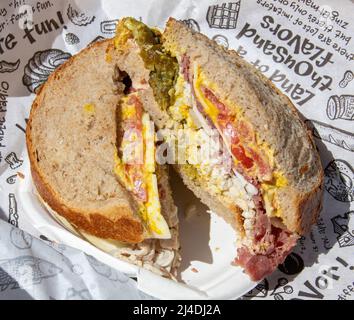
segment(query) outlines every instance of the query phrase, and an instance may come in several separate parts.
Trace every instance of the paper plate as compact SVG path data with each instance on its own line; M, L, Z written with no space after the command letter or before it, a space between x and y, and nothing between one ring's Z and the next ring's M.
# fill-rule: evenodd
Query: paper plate
M24 230L26 225L30 225L40 233L52 240L79 249L112 267L137 279L138 288L144 292L159 299L236 299L254 288L257 283L251 281L241 268L231 265L236 253L236 235L234 230L218 216L212 212L207 212L207 208L185 187L180 179L174 172L171 176L171 183L174 194L175 202L179 210L180 226L180 235L182 262L177 282L163 278L148 271L111 256L68 230L51 216L40 203L35 193L30 173L27 155L25 151L23 155L24 162L21 170L26 178L17 183L16 197L21 208L21 218L24 223ZM193 211L193 214L185 215L186 211Z

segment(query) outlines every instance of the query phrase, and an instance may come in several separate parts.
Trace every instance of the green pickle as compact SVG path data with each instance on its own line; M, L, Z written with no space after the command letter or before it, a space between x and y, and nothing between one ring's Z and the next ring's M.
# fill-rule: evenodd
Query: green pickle
M145 66L150 72L149 83L153 90L155 99L164 110L174 103L174 87L177 77L179 69L177 59L165 52L161 42L161 34L158 30L149 28L143 23L132 18L126 18L124 21L123 26L130 31L131 35L139 46L141 50L140 54L144 62Z

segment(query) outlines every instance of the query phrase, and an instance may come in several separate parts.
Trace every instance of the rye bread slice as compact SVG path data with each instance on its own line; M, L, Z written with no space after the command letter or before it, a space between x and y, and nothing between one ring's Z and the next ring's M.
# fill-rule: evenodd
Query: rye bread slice
M138 243L145 239L144 227L137 210L137 204L130 194L118 181L114 173L116 145L116 109L122 93L114 80L114 69L106 60L106 51L111 40L95 43L74 56L54 72L39 91L32 107L26 133L27 145L33 180L38 192L44 201L55 211L67 219L75 228L104 239L112 239L129 243ZM162 202L162 212L170 226L177 228L178 223L176 209L173 203L168 182L163 182L166 196ZM160 169L161 175L160 180L168 180L164 171Z
M191 60L196 62L200 67L208 80L216 85L218 91L215 92L222 101L231 101L240 108L259 136L261 142L265 142L273 149L276 169L283 173L288 182L287 186L276 191L279 206L281 209L283 222L290 231L300 234L304 234L316 220L322 205L323 183L323 171L319 155L311 135L289 98L283 94L260 72L244 60L234 50L227 50L205 36L190 29L180 22L170 17L163 35L164 47L177 57L179 63L183 54L187 53Z

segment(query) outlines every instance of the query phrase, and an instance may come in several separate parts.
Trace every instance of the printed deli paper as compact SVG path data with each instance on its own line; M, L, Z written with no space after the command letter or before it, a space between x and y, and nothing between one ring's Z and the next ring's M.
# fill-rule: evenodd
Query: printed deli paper
M233 49L272 80L274 84L290 97L302 115L317 144L325 171L325 193L322 213L311 233L299 240L298 245L276 272L245 294L241 299L354 299L354 261L353 257L354 237L354 131L354 42L353 1L288 0L178 1L102 1L52 1L7 0L0 3L0 213L2 219L38 238L45 236L59 243L79 248L99 260L131 275L139 273L135 267L119 262L71 234L46 214L34 199L25 144L25 128L35 90L44 82L52 71L88 44L113 35L116 22L123 16L134 16L150 25L162 27L169 16L182 20L191 28L202 32L225 47ZM253 287L246 276L225 264L226 256L220 256L210 247L211 258L206 262L195 248L189 264L183 266L192 287L172 286L168 294L149 287L146 280L154 276L137 274L145 281L138 282L139 288L161 298L182 296L187 292L189 297L208 298L208 292L214 292L216 297L236 298ZM55 272L63 268L61 258L45 246L39 251L14 251L5 235L9 233L9 227L0 223L1 270L0 289L2 296L15 297L21 291L30 294L35 289L43 292L35 297L50 297L48 286L39 287L37 280L25 285L18 268L26 268L30 275L36 273L40 259L44 259L46 268L55 274L57 290L74 288L81 275L74 281L63 272ZM220 242L222 232L206 219L205 224L211 233L209 245ZM88 286L82 294L96 298L105 298L106 284L97 283L101 288L97 291ZM15 229L10 229L21 235L21 243L28 243L30 236ZM117 288L116 297L121 298L120 289L133 294L134 287ZM68 250L67 261L74 261L78 253ZM202 272L193 276L189 269L198 265ZM19 285L8 285L6 281L11 278ZM183 203L179 205L182 215L187 204ZM210 270L217 270L218 277L213 276ZM222 286L227 282L231 283L227 290ZM205 237L204 249L210 237ZM94 273L84 277L96 277Z
M52 242L42 235L40 240L33 237L29 234L5 222L0 220L1 237L0 246L1 257L0 266L0 300L17 299L83 300L100 299L124 299L133 300L150 299L153 298L139 291L134 280L102 263L92 256L63 245Z

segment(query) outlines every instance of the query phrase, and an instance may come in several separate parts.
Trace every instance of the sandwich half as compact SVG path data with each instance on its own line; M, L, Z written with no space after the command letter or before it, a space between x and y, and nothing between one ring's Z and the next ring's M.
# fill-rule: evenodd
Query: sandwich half
M39 90L33 103L26 131L26 137L33 181L40 200L59 221L95 245L115 256L151 270L166 277L174 277L180 260L179 250L177 210L173 202L169 185L167 168L155 163L153 155L155 151L155 129L148 115L143 109L138 97L133 93L124 92L123 76L105 58L111 39L95 43L71 58L50 75L47 81Z
M194 31L174 19L170 18L163 33L131 18L124 18L118 23L115 39L108 51L107 55L121 71L129 75L129 90L134 91L156 124L173 157L174 166L188 187L213 211L220 215L237 230L240 240L234 263L243 267L253 280L259 280L276 269L296 244L298 238L307 232L315 221L321 209L323 186L323 172L318 152L310 135L292 102L274 87L270 81L233 51L225 49L203 35Z

